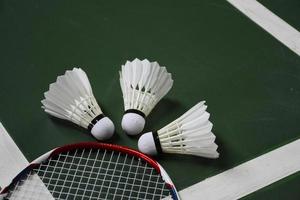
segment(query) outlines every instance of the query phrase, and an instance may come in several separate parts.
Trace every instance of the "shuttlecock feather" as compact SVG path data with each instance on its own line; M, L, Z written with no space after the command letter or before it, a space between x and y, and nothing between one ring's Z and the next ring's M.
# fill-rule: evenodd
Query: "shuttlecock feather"
M148 132L141 136L138 143L138 147L141 152L152 155L159 153L187 154L204 157L211 158L218 158L219 154L217 151L218 146L215 143L215 135L211 132L213 125L209 120L210 114L206 110L207 106L206 106L204 101L197 104L177 119L156 132Z
M150 62L146 59L142 60L136 59L131 62L128 60L124 66L123 64L120 73L120 83L123 95L125 113L122 120L122 127L124 131L130 135L135 135L139 133L143 130L145 123L145 117L149 115L149 114L155 106L167 92L172 88L173 82L171 74L167 72L166 68L161 66L156 62Z
M93 136L100 140L108 139L113 135L114 131L114 126L111 120L107 117L105 117L94 96L92 90L90 83L86 74L82 69L78 68L74 68L73 70L67 70L64 75L58 76L55 83L50 84L49 91L44 93L45 99L41 101L43 105L42 107L46 113L61 119L68 120L82 127L90 130Z

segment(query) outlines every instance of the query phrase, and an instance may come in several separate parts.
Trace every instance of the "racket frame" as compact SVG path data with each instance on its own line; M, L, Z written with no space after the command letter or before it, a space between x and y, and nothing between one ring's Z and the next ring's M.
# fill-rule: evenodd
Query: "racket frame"
M76 149L78 150L90 148L91 149L103 149L111 151L116 151L140 158L147 162L151 166L159 173L169 189L173 199L178 200L180 199L179 195L171 179L167 173L160 164L151 158L144 154L138 151L126 147L113 144L104 143L90 142L80 142L82 143L71 144L56 148L42 155L33 161L14 178L10 184L3 189L0 193L0 197L4 195L25 175L33 169L38 167L41 163L45 162L50 158L60 154L64 152L71 151Z

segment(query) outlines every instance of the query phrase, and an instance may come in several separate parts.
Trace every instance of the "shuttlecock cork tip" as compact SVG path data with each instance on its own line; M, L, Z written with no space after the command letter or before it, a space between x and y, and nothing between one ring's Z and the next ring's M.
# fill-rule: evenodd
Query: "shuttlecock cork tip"
M96 139L101 140L106 140L112 137L115 131L115 128L113 123L108 117L104 117L98 121L93 127L91 130L91 133Z
M144 117L136 113L125 113L122 120L121 125L123 130L129 135L136 135L142 132L144 128L145 124L145 120Z
M138 149L143 153L150 155L154 155L158 154L156 147L155 141L154 140L153 133L151 132L147 132L140 137L138 141Z

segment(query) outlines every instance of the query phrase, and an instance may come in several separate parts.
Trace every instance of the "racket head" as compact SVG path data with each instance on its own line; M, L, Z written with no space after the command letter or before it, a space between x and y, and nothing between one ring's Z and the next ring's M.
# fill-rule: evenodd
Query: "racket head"
M173 199L177 200L179 197L176 189L170 178L164 169L155 161L149 157L139 152L129 148L112 144L89 142L73 144L57 148L48 152L35 160L31 163L15 177L9 185L1 191L1 195L6 199L21 199L28 194L30 198L45 199Z

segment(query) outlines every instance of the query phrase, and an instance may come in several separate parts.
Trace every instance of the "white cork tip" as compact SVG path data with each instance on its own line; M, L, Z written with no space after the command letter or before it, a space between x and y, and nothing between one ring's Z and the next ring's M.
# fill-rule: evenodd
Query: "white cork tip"
M156 155L157 153L157 152L153 136L152 132L148 132L144 134L139 138L138 143L138 147L139 151L141 151L143 153L150 155Z
M106 140L112 137L115 131L115 128L113 123L108 117L104 117L95 124L91 130L91 133L96 139L101 140Z
M121 124L123 130L129 135L136 135L142 132L144 128L145 124L145 120L141 115L134 113L126 113L123 117Z

